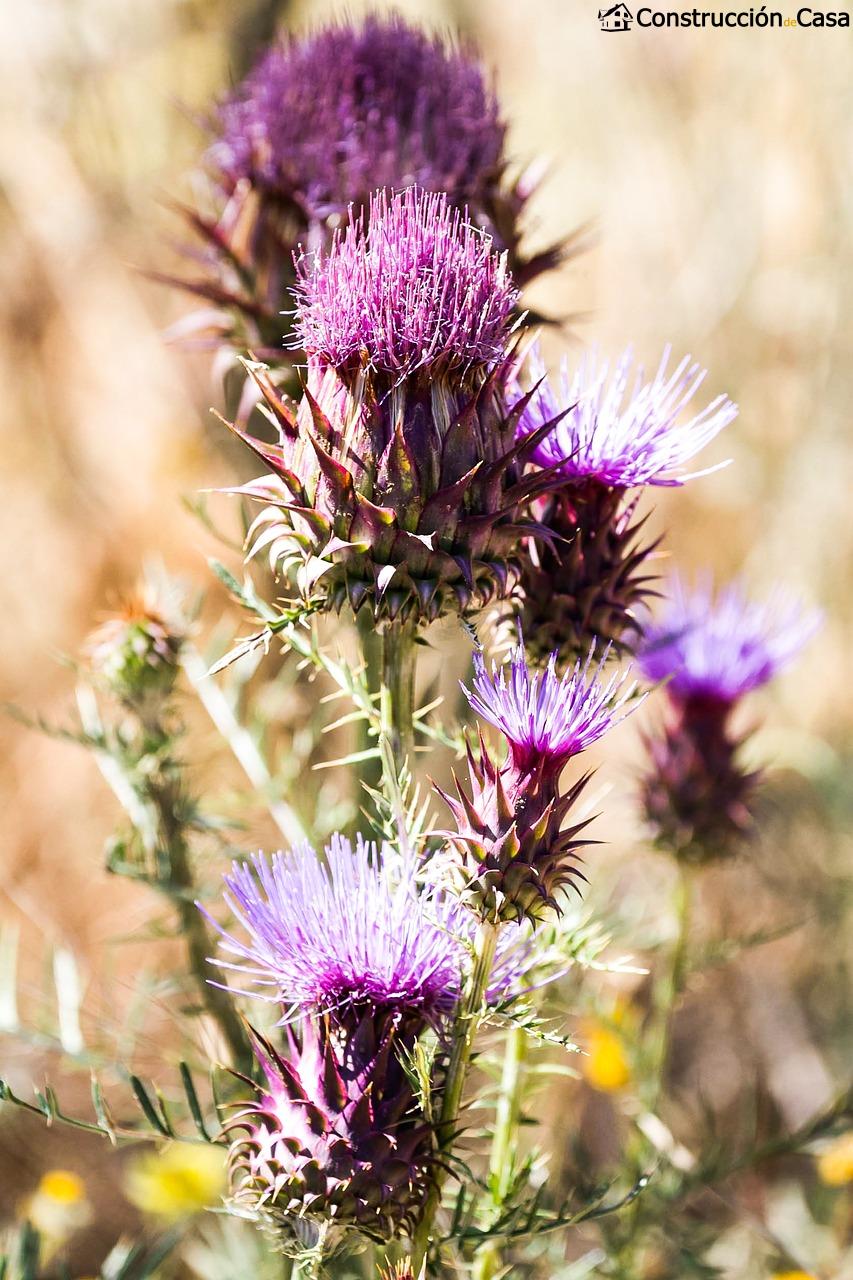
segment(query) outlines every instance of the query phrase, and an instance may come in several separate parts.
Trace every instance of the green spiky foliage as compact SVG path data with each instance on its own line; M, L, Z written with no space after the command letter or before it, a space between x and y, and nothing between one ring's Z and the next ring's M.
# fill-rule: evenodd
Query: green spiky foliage
M489 756L481 736L479 758L468 748L469 787L468 791L455 774L456 797L436 788L452 812L456 828L442 832L447 844L436 857L434 868L443 883L483 919L494 921L529 920L535 923L559 910L559 892L584 877L578 865L578 851L591 842L580 835L591 819L564 826L567 816L589 780L588 774L561 794L558 779L528 774L520 777L509 765L500 769Z
M429 377L387 391L365 366L344 379L332 368L306 390L297 412L280 396L264 366L250 366L279 439L272 445L234 429L270 469L270 473L238 490L266 504L249 532L251 555L266 549L271 562L279 571L295 572L302 591L335 611L348 603L356 613L367 608L377 620L428 622L448 613L474 610L512 594L520 580L526 540L545 532L523 509L552 482L547 472L524 473L523 462L550 426L518 442L515 428L530 396L507 408L504 394L514 358L509 355L483 377L473 379L454 397Z

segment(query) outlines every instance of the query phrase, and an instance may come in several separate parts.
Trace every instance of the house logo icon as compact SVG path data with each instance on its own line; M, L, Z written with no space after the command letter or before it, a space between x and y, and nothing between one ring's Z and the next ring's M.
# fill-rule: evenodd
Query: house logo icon
M633 20L633 16L625 3L620 1L607 10L599 10L598 15L602 30L609 32L626 31L630 29Z

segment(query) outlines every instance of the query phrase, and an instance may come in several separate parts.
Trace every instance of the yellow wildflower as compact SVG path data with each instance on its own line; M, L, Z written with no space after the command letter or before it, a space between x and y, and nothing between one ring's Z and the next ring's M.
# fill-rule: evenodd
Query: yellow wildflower
M226 1187L225 1152L220 1146L176 1143L161 1152L145 1152L130 1163L125 1178L125 1193L130 1202L143 1212L167 1221L176 1221L193 1215L217 1204Z
M587 1026L587 1052L583 1060L583 1074L589 1084L594 1088L603 1092L615 1092L621 1090L630 1082L631 1072L622 1040L616 1032L596 1021Z
M817 1171L820 1179L826 1186L839 1187L853 1182L853 1129L835 1139L817 1158Z
M794 1270L792 1271L778 1272L773 1274L770 1280L818 1280L815 1276L800 1270Z
M90 1220L90 1209L86 1198L85 1183L76 1173L62 1169L53 1169L45 1172L35 1190L21 1206L20 1212L42 1236L48 1256L76 1230Z

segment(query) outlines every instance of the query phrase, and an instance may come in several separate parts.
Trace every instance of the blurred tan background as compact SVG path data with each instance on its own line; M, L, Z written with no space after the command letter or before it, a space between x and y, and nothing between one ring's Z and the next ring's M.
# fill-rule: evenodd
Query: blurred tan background
M596 340L615 352L630 340L650 364L666 341L709 366L708 395L727 390L741 413L707 460L734 459L728 469L660 498L656 519L678 564L745 572L759 593L782 579L827 613L821 638L760 705L767 755L799 772L784 774L765 872L782 876L788 899L824 873L849 896L849 801L842 793L853 712L850 624L853 343L853 60L848 32L836 30L599 31L596 0L463 0L396 6L407 15L466 32L493 63L518 162L545 154L552 169L532 207L531 243L545 243L591 219L597 246L540 285L530 301L559 313L581 313L572 342ZM0 453L2 459L0 696L59 721L70 718L74 676L55 660L58 652L74 654L98 615L134 583L144 559L152 554L203 587L210 542L179 500L233 474L208 407L222 401L207 359L165 345L160 334L192 304L144 280L136 268L164 266L179 227L163 205L170 195L184 196L204 139L191 118L245 70L276 22L298 26L341 11L334 4L275 4L246 0L34 0L5 6L0 17L3 116L0 156ZM0 721L0 917L22 926L26 944L23 983L37 1019L45 958L58 943L70 947L81 962L90 1018L117 1019L130 950L110 941L143 928L154 912L147 893L102 877L101 848L116 811L87 754ZM833 977L814 957L835 934L832 922L751 970L761 994L784 961L794 975L765 1016L797 1020L804 1058L789 1087L792 1122L826 1097L844 1062L837 1010L818 1012L815 1032L808 1003ZM617 800L609 826L613 883L631 891L648 861L631 862L630 771L610 770ZM1 1039L2 1071L25 1086L34 1060ZM732 1065L724 1057L705 1066L707 1079L722 1080Z

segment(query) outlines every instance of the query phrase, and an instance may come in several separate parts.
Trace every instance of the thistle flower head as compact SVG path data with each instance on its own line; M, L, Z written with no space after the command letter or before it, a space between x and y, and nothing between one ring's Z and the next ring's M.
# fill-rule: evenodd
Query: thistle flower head
M422 369L432 374L494 364L504 353L511 317L519 295L512 282L504 256L495 252L491 239L465 221L444 195L412 187L389 197L384 190L371 195L368 219L351 211L347 228L335 237L330 249L299 260L295 333L308 356L339 369L358 363L403 379Z
M642 368L632 374L633 355L628 348L612 370L594 351L584 357L573 375L565 361L557 390L546 380L538 387L518 427L524 436L563 414L559 422L532 452L533 460L545 468L557 466L568 484L575 485L588 481L620 489L644 485L675 486L692 477L684 472L685 465L736 417L737 407L723 394L689 419L684 415L707 373L687 355L671 374L666 372L671 350L667 346L653 380L645 382ZM545 371L539 353L534 351L530 369L535 379L543 378Z
M311 224L346 212L350 202L363 203L372 189L417 184L429 190L444 191L460 206L481 196L500 176L505 131L494 94L473 54L406 24L399 16L369 17L360 24L342 23L272 48L219 110L219 137L211 149L210 160L233 184L245 179L290 203Z
M221 966L244 974L259 995L307 1011L343 1017L354 1007L399 1012L417 1024L449 1014L459 997L466 942L471 938L472 922L456 902L440 893L421 891L415 881L415 869L385 849L380 860L376 848L359 837L355 846L338 834L333 836L321 862L308 844L268 860L260 853L250 863L236 864L225 878L227 903L249 937L246 942L224 932L221 947L230 960L219 960ZM501 947L492 975L493 994L504 994L518 983L529 959L523 947Z
M247 974L253 986L270 991L269 998L306 1010L327 1011L349 1004L399 1008L432 1016L451 1007L459 991L460 945L439 923L428 899L418 895L410 869L395 867L388 855L380 861L375 847L359 837L354 849L345 837L334 834L322 862L307 844L268 860L260 853L250 863L236 864L225 878L227 903L250 937L247 943L225 933L221 949L235 961L219 963Z
M645 629L645 641L638 660L648 679L656 681L669 677L668 692L675 702L703 701L728 705L771 680L798 653L819 626L819 614L803 607L802 603L781 593L763 603L748 600L741 582L732 583L715 594L709 579L702 580L692 590L679 578L673 580L665 607L656 621Z
M463 685L463 689L474 711L501 731L508 741L513 762L519 773L527 773L537 768L547 773L560 771L569 759L587 749L630 712L626 705L635 693L635 681L626 686L628 672L605 679L602 673L608 651L594 667L595 645L591 647L587 658L561 677L556 671L556 656L552 655L543 671L532 672L526 661L523 644L512 651L508 667L499 668L493 662L491 674L481 653L474 654L475 676L470 690Z

